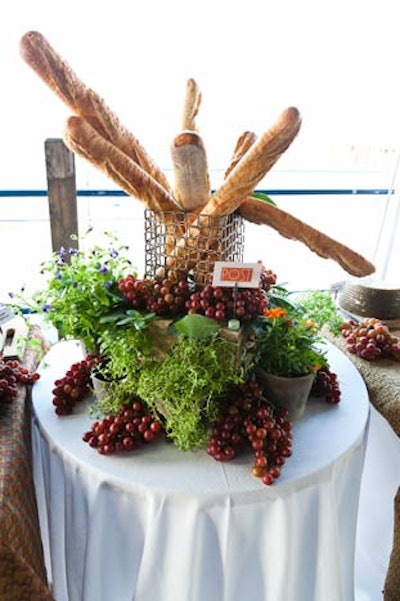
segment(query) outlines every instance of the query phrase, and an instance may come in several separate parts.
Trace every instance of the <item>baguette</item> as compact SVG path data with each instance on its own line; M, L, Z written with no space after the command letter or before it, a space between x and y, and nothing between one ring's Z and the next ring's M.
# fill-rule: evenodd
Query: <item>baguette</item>
M201 210L201 214L191 220L191 224L187 229L184 237L178 242L173 253L173 257L192 256L196 245L196 240L200 234L206 237L206 225L214 226L219 217L233 213L253 190L255 186L275 163L292 142L300 129L301 121L300 113L296 108L290 107L283 112L276 123L244 153L242 157L226 178L218 190ZM211 248L215 247L215 239L209 243ZM174 258L169 256L169 265L173 264Z
M229 165L224 174L224 179L226 179L230 173L235 167L256 140L256 133L249 131L245 131L238 139Z
M220 243L218 225L218 218L213 218L209 217L203 219L201 216L197 218L197 223L200 227L193 226L188 228L188 235L183 242L179 240L178 249L172 253L184 260L190 268L194 267L199 261L212 261L214 252L214 259L218 260L218 247ZM246 131L238 138L229 166L225 172L226 178L232 170L241 159L257 138L254 132ZM194 215L189 221L189 225L196 220L196 216ZM209 235L206 245L204 242L205 235ZM174 259L169 257L169 263L173 265Z
M43 35L35 31L29 31L20 40L20 54L25 61L60 99L68 106L73 113L84 118L103 138L114 145L134 161L168 192L172 193L169 183L165 175L154 162L134 135L123 126L114 112L108 107L103 99L93 90L86 86L63 58L56 52Z
M171 145L171 153L175 184L175 189L174 194L177 201L180 206L184 211L191 212L200 210L208 202L211 192L207 158L205 148L202 140L199 134L193 131L183 131L175 137Z
M238 212L251 223L269 225L285 238L302 242L311 250L321 257L334 260L349 274L359 277L367 276L375 272L374 265L357 253L349 248L303 222L290 214L267 202L250 197L240 205Z
M197 84L193 78L187 80L186 92L181 124L181 129L184 130L197 131L196 123L196 119L201 102L202 96Z
M64 141L68 148L86 159L112 179L116 183L129 195L136 197L144 203L146 207L158 213L170 210L176 206L173 197L150 175L134 161L109 141L105 139L87 122L82 117L72 116L67 121L64 136Z
M232 170L216 192L210 199L206 206L202 209L202 213L208 215L225 215L233 213L240 205L273 166L294 140L300 128L301 118L299 111L293 107L288 107L280 116L274 125L263 134L250 148Z

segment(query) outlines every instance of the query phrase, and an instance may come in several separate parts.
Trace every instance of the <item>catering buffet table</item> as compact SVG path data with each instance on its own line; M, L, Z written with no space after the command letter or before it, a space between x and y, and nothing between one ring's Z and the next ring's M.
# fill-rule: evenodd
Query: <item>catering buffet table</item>
M49 601L53 599L47 586L46 575L32 472L31 437L31 414L30 391L22 387L17 397L11 404L0 404L0 597L1 601ZM30 369L35 366L35 355L28 353L25 363Z
M356 583L357 601L398 601L400 588L400 371L398 361L390 358L374 362L366 361L353 354L346 352L346 341L341 337L329 337L336 347L344 352L360 372L366 384L371 405L371 410L368 441L361 488L357 536L356 559ZM400 338L400 330L392 326L391 334Z
M331 367L339 376L343 401L336 407L320 401L312 400L304 417L295 424L293 455L284 466L281 477L269 488L251 475L251 456L244 456L224 464L216 462L203 451L183 453L170 444L160 441L131 454L102 456L82 441L81 437L92 421L85 401L72 416L56 417L51 402L51 390L55 379L63 375L72 362L81 358L81 346L73 341L57 343L49 352L40 368L41 378L34 388L33 401L36 424L33 431L37 486L48 573L56 601L206 601L352 601L354 597L354 555L358 503L369 421L369 404L367 392L360 374L345 355L331 344L328 357Z

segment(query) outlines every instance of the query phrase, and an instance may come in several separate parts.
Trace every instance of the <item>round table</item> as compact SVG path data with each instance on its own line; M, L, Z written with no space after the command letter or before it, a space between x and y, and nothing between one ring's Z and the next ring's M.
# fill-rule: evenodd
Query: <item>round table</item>
M72 363L82 358L81 345L74 340L54 344L39 367L41 378L33 389L34 426L33 431L34 471L48 574L56 601L265 601L354 601L354 556L358 503L369 422L369 404L367 391L359 372L342 352L328 343L328 357L331 369L338 374L342 397L340 405L330 406L322 400L310 399L305 416L294 424L293 454L284 465L280 478L269 488L251 474L252 457L244 455L228 463L218 463L203 451L185 452L162 440L129 454L102 456L81 440L93 420L88 411L89 400L78 404L73 415L57 417L51 401L54 380L62 376Z

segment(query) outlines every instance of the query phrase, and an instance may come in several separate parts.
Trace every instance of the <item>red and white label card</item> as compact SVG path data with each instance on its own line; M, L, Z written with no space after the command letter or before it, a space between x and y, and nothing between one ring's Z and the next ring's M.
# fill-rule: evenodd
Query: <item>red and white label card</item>
M259 287L261 270L261 263L241 263L216 261L214 266L213 279L212 285L215 286L255 288Z

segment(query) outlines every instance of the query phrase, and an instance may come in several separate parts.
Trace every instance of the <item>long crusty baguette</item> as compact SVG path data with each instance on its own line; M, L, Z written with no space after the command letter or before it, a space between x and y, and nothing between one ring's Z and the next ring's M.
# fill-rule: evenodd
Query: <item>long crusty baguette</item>
M248 195L252 193L256 185L272 167L293 141L299 131L301 123L301 117L299 111L293 107L288 107L280 116L276 123L255 142L250 147L232 170L216 192L201 210L201 214L196 218L192 219L184 237L180 239L173 252L173 256L168 257L168 262L172 267L175 257L186 257L194 255L192 251L197 245L197 239L200 235L205 238L207 232L206 228L208 219L210 226L214 226L214 222L220 217L235 212Z
M181 128L183 130L197 131L196 123L196 119L201 102L202 97L201 92L196 82L193 78L187 80L184 106L182 115Z
M206 152L202 139L198 133L193 131L183 131L174 138L171 145L171 153L175 184L174 195L179 205L184 211L191 212L199 210L207 203L211 194L210 182Z
M67 122L64 134L64 140L69 149L83 157L107 175L126 192L144 202L147 208L159 213L165 210L171 210L176 207L173 196L168 193L158 182L135 162L118 148L104 138L87 122L79 116L70 116Z
M251 192L287 149L296 137L301 125L301 117L297 108L289 107L280 115L275 124L264 133L249 149L229 174L201 212L207 215L225 215L233 213Z
M218 218L213 218L209 216L204 219L193 215L189 221L189 225L196 220L196 225L188 228L188 234L184 241L180 240L177 249L172 248L172 256L167 257L167 263L173 265L177 257L182 261L190 268L201 262L205 261L209 262L213 259L218 260L218 247L220 244L220 233L219 229ZM245 131L238 139L229 165L224 175L225 179L256 140L256 134L250 131ZM193 211L197 209L194 206Z
M97 93L83 83L65 60L59 55L42 34L36 31L29 31L20 40L20 51L23 58L26 62L59 98L70 108L72 112L82 117L104 138L112 143L134 161L168 192L172 192L168 181L165 175L155 163L135 136L123 126L118 118Z
M240 206L238 211L245 219L252 223L269 225L284 237L302 242L311 250L321 257L334 260L349 274L359 277L370 275L375 271L375 266L359 254L349 248L303 222L290 214L267 202L249 196Z
M224 179L226 179L231 172L254 143L256 141L257 137L255 133L250 131L245 131L238 139L229 165L224 174Z

